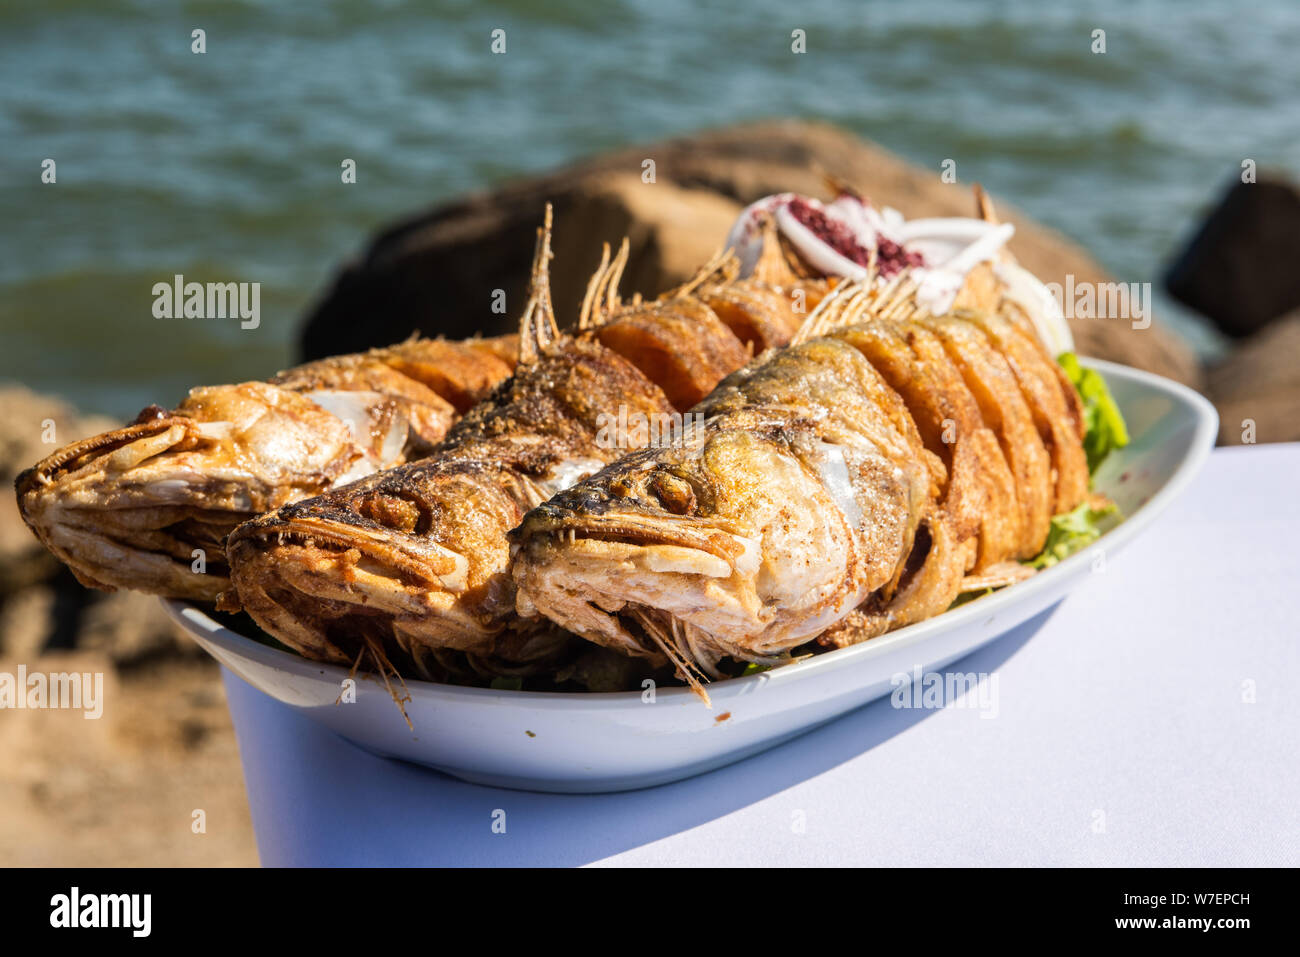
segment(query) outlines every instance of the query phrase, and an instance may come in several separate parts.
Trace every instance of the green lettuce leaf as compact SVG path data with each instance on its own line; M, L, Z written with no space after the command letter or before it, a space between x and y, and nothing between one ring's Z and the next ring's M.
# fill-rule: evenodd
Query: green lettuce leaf
M1106 502L1098 507L1085 502L1073 510L1053 517L1044 549L1037 557L1026 563L1039 570L1053 565L1085 547L1100 537L1104 530L1103 521L1109 517L1119 515L1115 503Z
M1100 464L1112 450L1126 446L1129 438L1121 412L1110 394L1103 378L1098 372L1083 367L1074 353L1063 353L1057 360L1082 398L1084 409L1086 428L1084 443L1090 473L1094 473Z
M949 607L950 610L991 594L996 590L992 586L981 590L966 592L959 595L952 603Z
M1128 444L1129 436L1121 413L1100 374L1093 370L1084 368L1074 353L1064 353L1057 359L1083 400L1086 429L1084 443L1090 474L1094 474L1109 453ZM1026 564L1038 569L1046 568L1082 549L1101 536L1105 520L1119 515L1117 505L1109 502L1096 501L1083 503L1070 512L1053 517L1044 549L1040 554Z

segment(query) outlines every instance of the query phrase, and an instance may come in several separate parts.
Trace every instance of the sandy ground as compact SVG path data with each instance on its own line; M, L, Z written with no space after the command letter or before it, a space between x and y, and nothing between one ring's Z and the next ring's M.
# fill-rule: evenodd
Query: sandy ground
M104 672L104 712L99 720L87 720L81 712L52 710L1 710L0 718L0 866L250 866L258 863L237 748L216 664L207 659L154 661L117 671L100 652L71 652L25 660L28 672ZM0 672L17 673L18 660L0 657ZM203 810L205 832L195 833L195 810Z

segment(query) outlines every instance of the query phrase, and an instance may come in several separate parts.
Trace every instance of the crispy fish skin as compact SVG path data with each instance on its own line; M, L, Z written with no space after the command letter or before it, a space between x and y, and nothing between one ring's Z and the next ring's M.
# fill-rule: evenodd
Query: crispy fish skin
M423 677L435 677L466 662L479 674L506 674L546 667L573 642L546 622L517 620L508 535L529 509L628 451L653 440L654 431L631 431L613 444L601 436L614 419L681 423L676 411L688 407L749 358L753 347L787 343L802 321L791 298L770 281L737 281L726 256L706 265L692 282L653 301L623 302L616 289L626 258L626 245L611 262L608 249L592 279L574 337L555 334L548 291L549 227L543 229L533 273L533 292L521 337L525 350L513 379L469 413L425 459L345 486L243 525L230 536L228 552L234 586L224 603L242 606L263 628L309 657L354 663L370 648L376 664L411 668ZM705 302L703 288L712 296L735 294L732 324L763 333L745 341Z
M578 329L633 363L652 381L661 387L678 410L688 410L709 393L723 377L745 364L754 355L789 344L811 311L831 287L827 280L800 280L780 256L778 242L771 241L751 277L737 278L738 262L726 253L705 265L691 281L646 303L639 296L625 303L617 290L627 255L627 241L611 263L607 253L591 282L578 322ZM769 221L764 228L775 236L775 226Z
M683 296L679 299L628 310L597 330L596 339L612 351L627 357L649 378L659 384L676 409L688 409L709 392L724 375L745 363L749 356L739 340L706 304Z
M514 565L521 614L543 614L583 636L630 654L681 659L714 674L722 656L765 662L825 630L877 590L897 587L903 562L922 523L932 516L939 466L925 450L919 433L875 369L850 345L834 339L818 339L775 354L768 362L728 378L697 410L708 418L683 447L648 451L628 457L530 513L513 536L520 547Z
M520 365L509 387L468 415L426 459L298 503L242 526L229 538L233 587L222 599L228 607L242 606L268 631L309 657L356 663L370 650L379 669L392 665L435 679L466 664L479 674L516 674L550 667L571 647L542 619L519 620L507 535L529 509L633 447L628 440L617 451L590 439L601 412L611 413L620 405L654 416L688 408L756 352L765 354L788 344L835 282L799 277L788 268L775 241L749 278L737 279L734 259L721 255L688 283L652 301L623 301L618 290L627 244L611 262L607 251L589 286L574 336L531 348L538 357ZM852 348L838 347L842 359L871 380L858 384L878 402L863 409L860 418L887 417L872 427L891 456L916 473L901 520L878 534L902 536L905 548L915 534L929 534L919 488L936 489L946 474L937 456L926 453L905 406ZM534 303L549 317L545 270L534 265ZM769 376L772 389L790 388L789 403L803 400L797 375ZM889 595L899 585L899 568L881 568L864 558ZM563 370L580 358L590 373L580 386ZM524 345L548 324L525 322ZM674 485L662 478L659 493L672 498ZM653 398L635 382L658 385ZM576 416L570 406L581 398L587 406ZM548 257L543 236L538 263Z
M223 540L231 529L252 516L404 460L442 439L461 405L486 392L510 373L515 336L504 341L459 343L420 339L362 354L325 359L288 370L269 381L195 388L174 411L150 407L128 426L70 444L18 476L16 490L20 514L39 539L88 586L110 590L121 587L178 598L213 600L227 585Z
M731 375L695 409L706 417L683 447L636 452L531 511L511 536L517 548L512 566L521 616L542 615L589 640L631 655L671 659L682 677L696 683L692 672L717 677L722 657L772 663L819 634L830 644L849 643L943 611L952 603L966 574L1032 554L1046 534L1039 501L1048 497L1048 515L1074 508L1087 489L1064 471L1083 450L1067 396L1038 348L1006 320L964 311L944 318L872 319L793 346Z
M265 629L309 657L352 663L369 643L390 662L411 664L422 677L436 676L449 663L445 652L466 652L487 667L494 663L506 668L551 655L560 648L542 629L506 633L515 613L506 534L535 505L583 474L590 474L619 453L598 441L602 414L623 404L630 413L671 417L675 411L662 392L626 360L595 343L562 339L461 420L429 457L294 504L238 527L227 545L238 603Z

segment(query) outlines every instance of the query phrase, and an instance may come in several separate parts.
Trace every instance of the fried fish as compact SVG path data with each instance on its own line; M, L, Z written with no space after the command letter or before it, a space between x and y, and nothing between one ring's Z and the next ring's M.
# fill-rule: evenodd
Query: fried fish
M448 668L468 667L503 675L556 656L569 639L553 628L509 629L516 616L506 534L528 509L619 455L621 443L608 427L608 418L671 422L677 410L664 391L622 353L630 353L677 390L689 390L742 364L748 353L729 328L694 300L672 294L662 302L623 306L616 290L627 247L612 262L607 254L589 289L576 336L559 334L549 293L550 210L534 262L530 299L522 321L520 360L514 376L458 423L425 458L283 508L239 527L228 540L233 587L222 603L245 610L265 629L309 657L354 663L369 649L379 671L392 664L426 677L445 674ZM670 327L679 347L670 354L656 352L656 323Z
M227 547L234 585L224 604L245 609L261 627L310 658L374 665L433 679L451 674L513 675L551 668L575 647L571 637L544 621L517 619L507 534L528 510L625 453L676 434L682 412L758 351L787 344L805 319L795 305L820 291L772 264L745 280L736 279L734 258L723 254L700 269L692 280L653 301L623 301L617 286L628 255L626 243L611 261L608 247L588 287L573 334L560 334L553 314L548 279L550 220L548 211L533 268L531 297L522 322L520 361L514 377L463 418L426 458L279 510L236 529ZM778 282L783 278L805 290L798 298Z
M623 300L617 289L627 254L626 242L612 262L607 251L590 283L572 335L558 335L548 295L549 225L541 234L521 341L524 353L514 379L463 419L427 458L290 505L240 527L230 536L228 554L234 587L222 599L227 608L243 607L265 630L309 657L356 664L367 658L374 667L436 679L451 675L516 675L550 670L574 648L565 633L536 616L518 617L507 534L530 509L627 452L657 441L653 430L601 438L612 418L661 419L690 408L756 353L767 354L788 344L839 281L794 269L770 219L762 227L768 239L748 275L740 279L736 257L725 253L706 265L688 282L653 301ZM916 294L916 285L877 285L869 263L867 279L822 314L839 316L851 303L873 302L876 310L905 308Z
M417 338L391 347L317 361L287 370L268 381L195 388L174 411L151 405L130 425L67 445L16 478L19 511L34 534L88 586L109 590L125 588L177 598L212 600L228 585L223 539L235 526L253 516L420 455L444 437L453 420L511 373L516 342L514 336L461 342Z
M634 452L529 512L511 537L517 548L512 566L520 615L544 617L579 635L625 654L672 662L681 677L702 690L702 679L721 677L723 659L776 664L814 638L833 645L854 642L941 612L951 605L968 574L984 574L1042 550L1051 515L1074 508L1088 490L1080 400L1031 330L1002 317L964 311L933 318L912 301L902 311L850 284L826 298L801 341L730 376L694 410L704 418L679 446Z

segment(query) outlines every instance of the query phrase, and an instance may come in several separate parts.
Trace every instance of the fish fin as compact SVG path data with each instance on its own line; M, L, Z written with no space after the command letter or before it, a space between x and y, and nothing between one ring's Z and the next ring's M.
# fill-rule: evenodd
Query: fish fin
M620 308L622 302L618 290L618 286L628 261L630 245L629 239L625 236L622 241L618 252L611 264L607 279L606 298L606 313L611 314Z
M749 278L772 286L781 287L800 278L791 266L785 254L776 222L775 217L769 213L763 213L760 222L760 230L762 237L760 252Z
M601 264L589 282L583 306L584 314L580 319L580 328L587 331L599 328L609 321L623 307L617 286L628 260L629 240L625 236L616 255L611 262L608 257L608 244L604 249Z
M907 320L928 315L928 311L915 300L918 284L910 268L902 270L882 286L877 286L874 254L868 265L867 275L838 286L820 302L794 336L790 345L796 345L845 327L877 319Z
M610 247L607 242L602 244L602 255L600 264L589 280L581 308L578 321L578 330L584 331L598 324L598 314L594 314L592 310L598 310L599 291L610 264Z
M364 637L365 644L362 653L369 652L376 669L393 701L397 706L408 726L409 730L414 731L414 727L405 706L412 701L412 697L401 675L388 658L381 644L369 637ZM401 685L402 694L398 694L389 677L389 672ZM358 665L362 658L358 655Z
M1037 569L1014 560L1009 560L990 565L978 573L965 575L960 583L959 594L982 591L989 588L998 588L1018 583L1036 574Z
M551 257L552 205L547 203L543 227L539 228L530 281L530 297L521 321L518 366L525 367L535 363L545 349L554 343L560 335L553 308L549 282L549 261Z
M528 300L520 325L520 338L517 365L517 371L536 364L541 354L541 349L535 317L537 310L537 300L534 295Z
M354 680L359 669L363 658L368 648L367 644L363 643L355 661L352 666L348 674L348 679ZM336 706L342 704L343 691L341 687L339 694L334 703Z
M867 275L858 279L841 283L821 300L796 332L791 341L791 346L798 345L809 340L826 334L848 323L844 321L846 306L869 293L876 280L874 268L869 268Z
M975 183L973 187L977 216L984 221L994 224L1000 223L999 219L991 199L979 183Z
M837 311L838 298L851 288L856 286L857 282L841 283L823 298L806 318L792 337L789 344L791 348L811 339L823 335L834 327L831 323Z
M1002 224L991 199L980 184L976 183L973 187L977 217L991 224ZM997 258L1002 262L1014 265L1018 260L1004 244L997 253Z
M905 320L925 317L929 313L915 298L919 285L911 269L907 268L902 270L882 289L870 315L864 318L881 318L897 320ZM849 322L858 322L863 320L854 318Z
M721 656L716 647L711 647L713 643L708 641L705 633L691 623L672 618L671 632L679 649L684 655L689 653L697 670L703 672L713 679L725 678L717 666Z
M659 296L661 302L690 295L703 285L712 281L723 283L733 281L739 274L740 263L734 252L729 248L724 248L716 253L683 284Z

